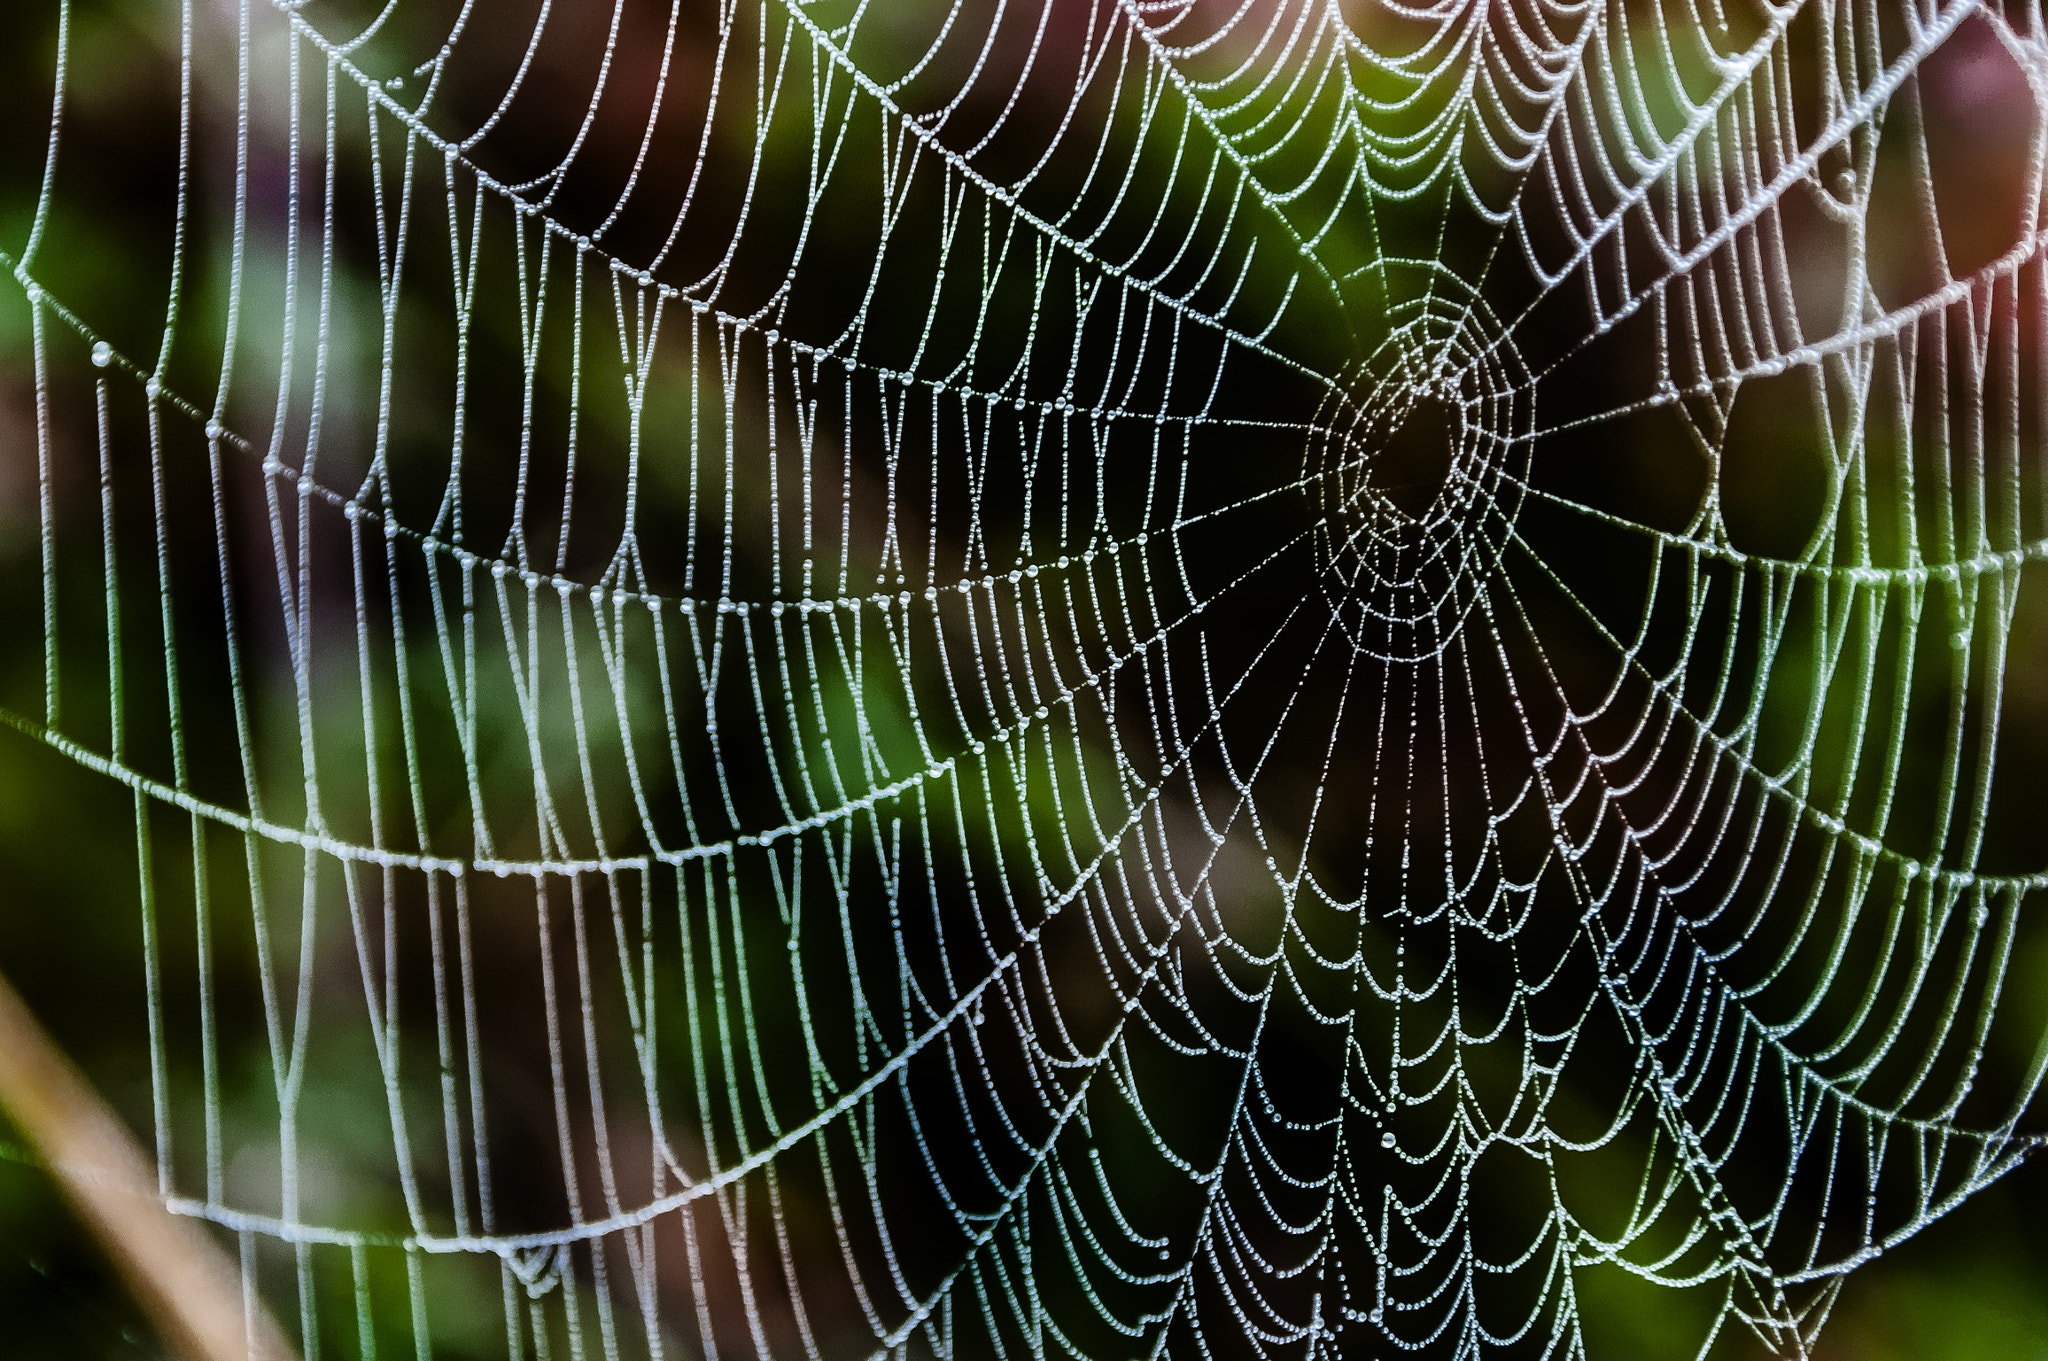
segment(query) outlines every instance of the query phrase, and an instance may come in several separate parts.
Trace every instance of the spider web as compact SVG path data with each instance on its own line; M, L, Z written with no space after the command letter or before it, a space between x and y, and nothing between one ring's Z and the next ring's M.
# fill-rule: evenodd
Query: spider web
M2041 938L2037 779L2048 731L2043 223L2048 47L2038 6L1971 3L1145 3L513 5L165 0L120 31L163 118L117 117L102 10L61 6L32 223L10 251L35 400L41 595L8 607L42 664L8 699L7 721L132 790L157 1158L169 1203L237 1235L245 1268L314 1355L1695 1355L1748 1345L1804 1356L1848 1271L1921 1228L2037 1145L2042 1024L2010 1001ZM141 175L118 251L95 250L123 166Z

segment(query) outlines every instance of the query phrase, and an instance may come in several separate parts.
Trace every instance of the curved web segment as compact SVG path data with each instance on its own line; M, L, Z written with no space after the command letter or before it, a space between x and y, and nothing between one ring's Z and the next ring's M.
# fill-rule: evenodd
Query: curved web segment
M41 460L40 672L11 694L8 721L133 790L159 1161L173 1206L241 1233L247 1262L316 1346L526 1355L1590 1355L1810 1346L1843 1274L2003 1172L2039 1141L2040 1020L2001 1002L2040 951L2044 866L2025 825L2045 735L2042 172L2048 58L2039 8L1816 0L1801 5L1212 3L560 5L164 4L135 90L79 81L102 16L58 8L46 174L18 249ZM117 265L75 249L123 163L153 175Z

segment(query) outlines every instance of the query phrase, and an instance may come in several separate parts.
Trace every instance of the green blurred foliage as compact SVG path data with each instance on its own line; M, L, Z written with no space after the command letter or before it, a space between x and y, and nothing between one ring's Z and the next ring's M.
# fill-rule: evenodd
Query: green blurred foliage
M0 966L145 1141L152 1123L131 795L22 735L4 732L0 750ZM133 0L75 4L67 156L105 158L84 194L60 198L36 267L57 294L145 363L152 356L170 264L161 251L162 146L177 94L160 79L172 32L164 6ZM2048 1166L2028 1165L1848 1279L1821 1348L1820 1361L2037 1361L2048 1356ZM8 1356L136 1358L158 1354L125 1293L54 1195L48 1173L17 1147L0 1148L0 1311ZM349 1222L402 1226L387 1125L355 1117L377 1071L344 982L324 994L301 1112L305 1162L319 1172L307 1192ZM275 1200L277 1108L262 1042L253 953L245 933L222 932L215 957L228 1050L220 1074L229 1185L253 1203ZM0 249L18 250L33 212L47 121L53 6L31 5L0 45ZM0 572L16 582L37 575L34 423L26 310L12 282L0 282ZM1651 1361L1700 1331L1719 1306L1710 1293L1651 1289L1618 1267L1586 1270L1576 1288L1609 1330L1590 1339L1601 1357ZM931 758L891 679L859 677L818 698L833 733L867 732L863 750L841 742L830 753L850 782L869 786L923 767ZM369 1311L345 1292L321 1301L332 1356L406 1355L412 1347L403 1255L368 1253L355 1276ZM484 1356L503 1345L500 1279L470 1263L434 1261L437 1357ZM33 591L0 592L0 689L18 696L39 684L41 626ZM184 323L195 370L219 350L225 262L201 259ZM191 934L167 931L164 958L172 1005L191 1009ZM2048 1009L2048 956L2016 961L2009 1005ZM373 284L345 276L340 313L367 344L373 322ZM358 719L344 705L321 715L328 748L361 747ZM1002 807L995 821L1005 854L1022 854L1024 821L1044 810ZM1349 224L1330 239L1334 258L1369 258L1371 245ZM179 854L180 823L156 817L159 854ZM1080 753L1091 779L1107 789L1116 777L1096 750ZM240 849L219 837L217 873L240 875ZM282 1298L295 1264L286 1256L263 1266ZM1786 657L1786 687L1800 692L1812 660ZM649 419L672 432L686 417L681 406L653 410ZM337 906L319 926L337 945L348 924ZM126 144L114 132L147 123L152 135ZM1719 1353L1746 1356L1744 1337L1727 1334ZM805 152L808 129L789 129L790 155ZM278 285L259 278L249 286L259 305ZM165 921L190 911L173 897L160 908ZM429 1070L437 1060L425 1052L406 1061ZM1802 716L1772 710L1780 727Z

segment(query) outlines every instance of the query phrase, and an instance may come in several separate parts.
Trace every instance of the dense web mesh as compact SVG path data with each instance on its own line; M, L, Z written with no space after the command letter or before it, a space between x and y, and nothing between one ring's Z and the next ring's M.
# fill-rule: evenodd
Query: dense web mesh
M37 99L54 96L6 258L32 407L39 570L9 583L9 723L133 791L133 829L99 835L137 865L156 1157L173 1208L222 1225L307 1356L1641 1356L1809 1349L1845 1275L2010 1168L2040 1140L2042 889L2037 782L2048 755L2048 286L2040 260L2048 41L2038 4L1908 0L1453 0L632 3L160 0L115 10L50 3Z

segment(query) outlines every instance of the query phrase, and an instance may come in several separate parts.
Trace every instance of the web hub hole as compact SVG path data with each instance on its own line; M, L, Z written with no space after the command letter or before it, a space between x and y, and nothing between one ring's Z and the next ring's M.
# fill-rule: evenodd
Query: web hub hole
M1427 398L1417 401L1398 421L1371 457L1370 480L1373 489L1409 517L1421 520L1442 493L1451 475L1461 423L1456 414L1441 400Z

